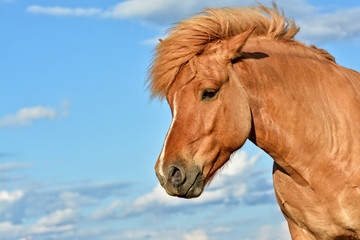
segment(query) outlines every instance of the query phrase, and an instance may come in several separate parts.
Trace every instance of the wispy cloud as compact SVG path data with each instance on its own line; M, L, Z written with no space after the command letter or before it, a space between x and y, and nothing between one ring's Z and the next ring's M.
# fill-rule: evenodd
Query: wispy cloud
M0 173L2 172L14 170L18 169L27 168L31 166L32 166L32 164L26 163L10 162L6 163L0 164Z
M9 183L10 183L15 186L16 184L14 183L21 181L22 179L23 181L25 177L22 176L22 177L11 175L13 174L9 174L9 172L20 169L28 168L32 166L34 164L28 163L12 162L8 162L6 163L1 163L0 166L0 183L3 187L4 186ZM0 208L1 210L1 205ZM1 216L0 218L1 220Z
M262 179L264 174L254 169L259 161L260 155L250 157L244 151L239 151L233 154L228 166L225 166L200 198L190 200L171 197L167 195L160 185L156 185L153 190L134 196L134 189L132 184L121 181L80 183L76 184L58 183L56 187L33 182L22 187L6 189L6 183L4 190L0 191L0 234L6 240L20 239L30 235L37 239L41 240L58 239L77 239L81 240L90 239L142 239L159 240L166 236L172 236L172 240L179 240L188 238L202 240L211 239L226 234L233 234L234 225L213 223L213 228L205 227L195 220L191 225L182 225L177 228L169 225L163 228L149 227L140 228L136 226L129 229L125 227L115 230L103 224L114 221L124 223L130 221L145 221L158 222L183 216L187 218L196 212L198 214L211 207L212 211L224 212L229 211L235 206L270 203L275 204L274 200L259 198L261 194L273 195L272 186ZM4 172L28 166L23 164L8 163L0 166ZM88 226L100 225L94 228ZM250 203L248 195L252 198ZM268 228L264 227L264 231Z
M249 6L254 5L254 1L250 0L225 0L220 2L216 0L203 1L201 0L185 0L181 1L171 0L127 0L116 4L106 9L96 8L72 8L56 6L54 7L46 7L35 5L27 7L27 12L35 14L43 14L57 16L94 17L120 19L131 19L155 26L167 27L173 23L188 17L195 13L199 12L208 7L241 6ZM295 19L298 24L302 29L298 38L304 40L314 43L355 39L360 37L360 7L339 9L340 10L327 9L316 7L305 0L278 0L277 3L283 9L288 17ZM271 7L271 0L262 0L261 3ZM149 40L144 43L156 43L156 41Z
M335 10L327 10L325 13L323 8L313 6L305 0L277 0L277 4L284 9L286 16L295 19L301 29L300 39L312 42L327 42L335 40L346 40L360 37L360 8L354 8ZM185 0L180 2L173 0L168 1L164 0L129 0L117 4L107 15L113 18L118 18L122 19L127 18L135 19L156 25L165 26L190 16L191 14L199 12L208 7L241 6L250 6L254 5L254 1L225 0L221 2L213 0L208 1L194 0ZM263 0L258 2L271 7L271 0ZM150 41L153 43L156 41Z
M259 227L253 231L246 238L242 238L238 236L234 238L234 235L226 235L233 230L225 227L217 227L213 229L202 226L192 226L188 225L178 228L174 227L170 228L162 228L157 231L152 230L136 229L129 230L124 232L117 237L123 239L144 240L142 239L157 240L167 239L176 240L199 240L222 239L243 239L266 240L287 240L291 239L288 229L286 220L279 224L269 225L264 225ZM239 228L243 223L238 225L233 224L233 226Z
M19 200L24 196L24 192L20 190L15 190L11 192L5 190L1 190L3 191L0 191L0 202L9 202L11 203Z
M97 236L103 232L100 228L86 229L79 225L85 222L93 224L93 220L86 213L93 207L112 197L119 197L123 195L126 187L123 182L99 182L73 186L63 186L59 188L55 188L47 189L47 187L40 184L26 189L6 190L0 191L0 233L1 239L8 240L19 239L28 236L33 236L40 240L57 239L101 239Z
M232 156L229 163L230 166L225 166L218 174L200 197L193 199L187 199L175 198L167 195L164 190L159 184L150 192L144 194L134 200L130 203L116 200L107 207L103 207L98 209L91 214L94 219L121 218L147 213L145 214L168 215L170 212L174 214L181 212L182 214L189 213L214 206L246 204L251 205L255 204L274 203L273 198L273 189L272 184L264 180L259 173L255 173L253 169L261 155L257 155L250 157L243 151L237 151ZM253 184L247 181L251 177Z
M78 212L71 208L67 208L62 210L57 210L48 215L43 217L37 221L38 226L39 225L45 226L58 225L64 225L71 224L78 221L80 217Z
M232 156L231 167L223 168L222 177L214 178L214 187L205 192L201 198L190 200L179 199L168 196L160 186L156 186L153 191L133 199L128 199L126 195L130 185L121 181L115 182L99 182L68 186L64 185L60 187L47 189L46 186L38 185L33 188L26 189L4 190L0 192L0 236L6 236L4 240L17 239L32 235L39 239L51 239L55 236L60 239L99 239L100 234L111 234L108 229L85 229L79 225L85 222L93 224L100 220L110 220L114 218L125 218L135 216L140 213L146 215L154 216L167 214L167 216L175 214L191 212L196 208L201 208L211 205L240 203L245 193L250 194L247 190L247 183L240 183L235 186L225 186L239 174L244 178L251 170L258 160L259 156L251 157L240 151ZM191 235L200 240L209 239L207 230L200 228L188 228L180 233L176 230L167 230L162 233L177 236L174 240L186 239ZM136 231L128 231L117 234L125 239L142 239L146 237L150 239L163 239L157 231L136 229ZM3 171L8 171L26 166L22 164L2 164ZM89 210L110 201L108 199L116 199L107 207L99 208L95 211ZM22 223L29 219L36 219L27 224ZM223 228L216 230L225 232Z
M164 239L173 240L205 240L212 239L209 234L206 230L202 228L190 229L188 227L184 227L180 229L172 228L174 229L162 229L158 231L144 230L143 229L129 230L122 233L118 238L124 239L141 240L145 239L152 240L160 240Z
M2 128L8 126L20 127L21 126L29 125L35 120L41 119L43 118L48 119L52 119L56 116L56 112L54 109L46 107L40 106L36 106L34 107L24 108L19 110L16 114L12 115L8 115L0 119L0 128Z
M51 120L56 118L54 117L61 117L59 118L67 117L69 114L70 101L67 99L63 99L60 104L59 108L40 106L26 107L19 110L14 114L9 114L1 118L0 119L0 129L6 127L19 127L31 125L34 121L42 119L46 119Z
M258 240L269 240L273 239L282 240L287 240L291 239L288 228L288 225L286 221L284 221L279 224L281 225L267 225L261 226L259 230L257 231L255 239Z
M0 222L0 233L1 235L5 240L9 240L21 238L18 236L23 236L27 234L25 233L24 232L24 228L22 225L18 224L13 224L13 223L9 221L4 221L6 222Z
M6 240L21 239L28 239L23 236L36 236L37 239L57 239L63 233L68 233L74 231L74 225L70 224L60 225L51 225L47 224L47 225L38 222L34 224L30 225L15 224L9 221L4 222L0 222L0 232L2 239Z
M58 16L72 16L81 17L85 16L87 17L96 16L102 14L103 10L98 8L70 8L57 6L53 7L45 7L37 5L32 5L27 8L27 12L35 14L40 14Z
M346 39L354 39L360 37L360 6L354 8L344 9L340 9L333 12L321 14L314 14L313 16L301 19L299 19L298 23L301 28L300 37L315 42L340 41Z
M207 240L209 239L206 233L203 229L198 229L194 230L188 233L184 234L184 239L187 240Z

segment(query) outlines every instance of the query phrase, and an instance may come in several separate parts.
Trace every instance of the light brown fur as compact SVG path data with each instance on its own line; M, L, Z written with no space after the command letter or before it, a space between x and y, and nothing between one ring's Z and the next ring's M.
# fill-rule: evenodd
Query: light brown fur
M149 71L149 85L153 96L157 96L164 98L170 86L174 80L180 68L196 55L204 51L208 45L217 41L230 39L232 37L244 32L256 25L256 30L252 33L252 37L262 37L287 42L305 47L305 45L294 40L294 37L300 29L292 20L285 18L274 5L273 10L264 6L258 6L251 8L222 8L218 9L210 8L195 17L181 21L174 27L169 30L169 36L165 39L160 41L156 48L153 61ZM311 54L323 56L335 62L334 57L324 50L311 45L309 48L313 50Z
M166 142L155 168L160 182L169 194L188 198L200 195L204 187L229 158L230 154L242 146L247 137L274 159L273 177L275 192L280 208L288 222L292 239L360 239L360 73L335 64L333 57L324 50L306 46L293 39L298 30L294 23L285 19L276 9L269 9L262 6L256 8L208 10L205 14L183 22L173 29L169 37L159 44L150 75L153 95L166 96L173 113L173 121L166 138ZM209 90L216 90L216 95L204 98ZM266 12L271 18L261 13Z

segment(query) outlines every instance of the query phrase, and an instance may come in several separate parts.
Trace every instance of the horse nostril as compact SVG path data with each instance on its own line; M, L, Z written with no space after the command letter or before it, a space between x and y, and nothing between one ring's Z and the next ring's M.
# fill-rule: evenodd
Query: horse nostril
M169 179L173 186L177 188L178 187L183 184L185 180L185 176L180 169L174 166L170 168L171 169L169 173Z

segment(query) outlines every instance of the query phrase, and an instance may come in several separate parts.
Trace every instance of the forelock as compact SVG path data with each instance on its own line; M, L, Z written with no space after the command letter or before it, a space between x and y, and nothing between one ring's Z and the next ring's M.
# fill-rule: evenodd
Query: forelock
M152 63L150 67L148 81L152 96L156 96L162 99L165 97L169 88L179 72L180 68L190 61L193 57L201 53L211 43L216 41L225 40L244 32L255 26L257 26L251 37L261 36L284 41L294 41L294 37L299 30L293 21L286 18L279 11L275 5L271 8L260 6L248 8L224 8L216 9L210 8L199 14L193 17L177 23L174 27L169 29L169 33L168 37L158 44L155 51Z

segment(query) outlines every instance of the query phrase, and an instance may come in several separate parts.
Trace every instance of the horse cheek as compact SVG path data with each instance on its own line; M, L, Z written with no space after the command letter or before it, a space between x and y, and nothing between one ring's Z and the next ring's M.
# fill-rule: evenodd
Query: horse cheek
M227 108L226 115L227 113L226 127L226 131L228 136L229 136L227 140L230 148L234 151L238 149L243 145L250 134L251 128L251 112L246 98L241 95L237 95L239 96L232 101L228 103L229 108Z

